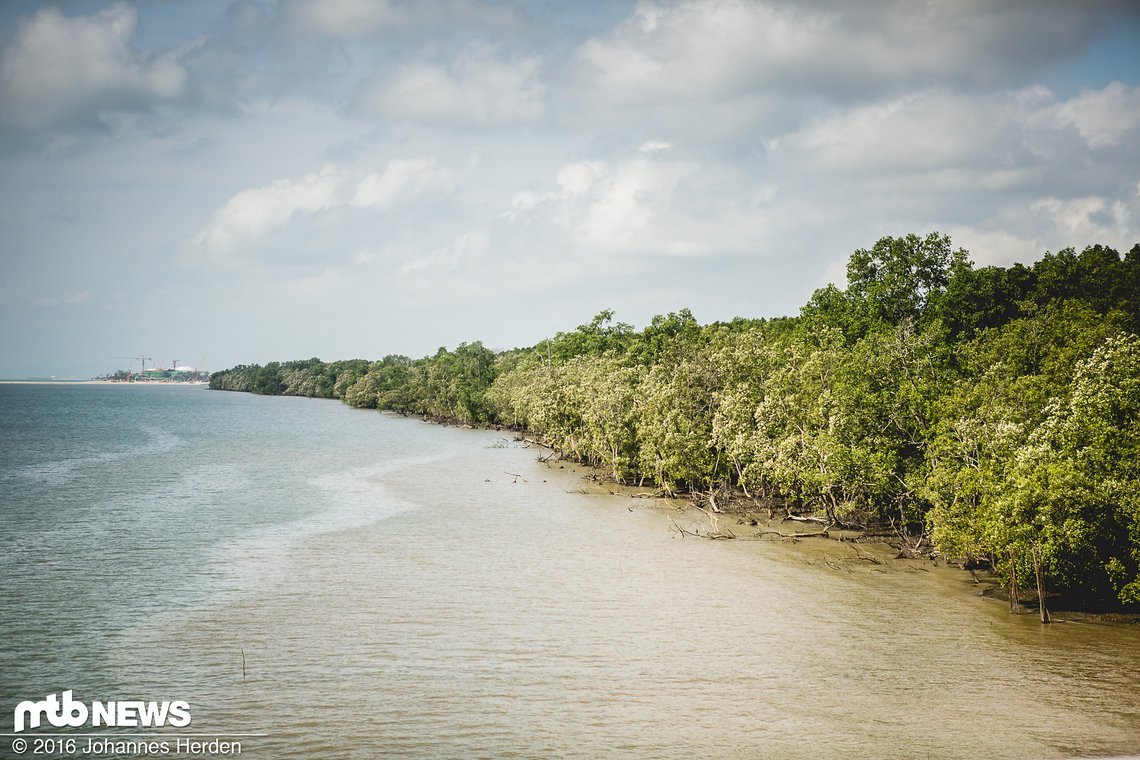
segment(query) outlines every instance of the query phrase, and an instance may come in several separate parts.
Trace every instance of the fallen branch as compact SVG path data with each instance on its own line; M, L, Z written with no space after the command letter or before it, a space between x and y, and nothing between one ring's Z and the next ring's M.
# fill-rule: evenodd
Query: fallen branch
M692 531L687 531L677 523L674 519L670 518L670 521L673 527L681 536L683 538L687 535L691 535L696 537L700 537L700 534Z
M869 562L876 565L882 565L883 563L880 559L862 550L856 544L849 544L856 553L857 556L852 559L857 559Z
M786 533L776 530L766 529L753 534L757 537L762 537L768 535L778 536L782 540L788 540L795 541L801 538L817 537L826 539L830 537L827 529L821 531L798 533Z
M783 518L782 522L790 521L801 522L808 522L827 525L831 524L827 519L811 516L804 516L792 515L790 513Z

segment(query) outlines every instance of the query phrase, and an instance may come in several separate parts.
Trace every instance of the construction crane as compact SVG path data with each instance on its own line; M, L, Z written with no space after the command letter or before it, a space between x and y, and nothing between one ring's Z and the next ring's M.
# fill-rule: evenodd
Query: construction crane
M134 360L140 360L140 375L145 371L145 362L153 359L151 357L141 356L113 356L112 358ZM128 364L128 372L127 381L131 383L131 378L132 374L131 369L134 364Z
M177 369L178 362L181 361L178 359L173 359L172 362L172 368L171 366L172 371Z

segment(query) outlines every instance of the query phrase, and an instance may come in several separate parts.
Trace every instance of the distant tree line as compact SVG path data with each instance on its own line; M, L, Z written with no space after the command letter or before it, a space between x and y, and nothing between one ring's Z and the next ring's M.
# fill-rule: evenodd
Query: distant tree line
M494 353L477 341L419 359L390 355L379 361L301 362L236 367L211 376L211 388L340 399L348 404L473 424L497 424L530 432L564 454L603 469L620 482L652 482L666 492L736 488L748 496L823 515L829 522L889 525L927 537L942 554L988 562L1004 578L1032 578L1035 559L1046 571L1055 590L1093 604L1140 606L1140 244L1123 256L1104 245L1047 254L1032 266L977 267L944 235L886 237L849 258L846 288L820 288L796 317L699 324L688 310L656 317L640 332L605 310L588 323L529 348Z

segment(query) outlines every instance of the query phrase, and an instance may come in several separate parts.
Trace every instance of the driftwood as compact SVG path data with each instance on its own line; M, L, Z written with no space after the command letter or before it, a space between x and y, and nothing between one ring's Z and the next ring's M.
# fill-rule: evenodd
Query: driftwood
M782 522L790 521L801 522L808 522L827 525L831 523L826 519L813 516L802 516L789 514L782 519Z
M825 529L820 531L799 533L785 533L780 531L768 529L764 529L755 533L755 537L761 537L769 535L776 536L782 541L790 541L794 542L802 538L806 538L817 537L826 539L830 537L829 531Z

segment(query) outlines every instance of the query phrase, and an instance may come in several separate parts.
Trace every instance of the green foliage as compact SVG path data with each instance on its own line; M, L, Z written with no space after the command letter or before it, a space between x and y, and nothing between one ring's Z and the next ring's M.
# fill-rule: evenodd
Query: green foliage
M901 238L883 237L870 249L861 249L854 252L847 263L847 291L840 291L832 286L816 292L804 311L804 317L820 319L842 328L849 338L856 339L873 330L878 323L897 324L905 320L918 324L924 323L929 312L934 313L955 272L969 267L967 253L961 249L954 251L948 236L931 233L923 239L913 234Z

